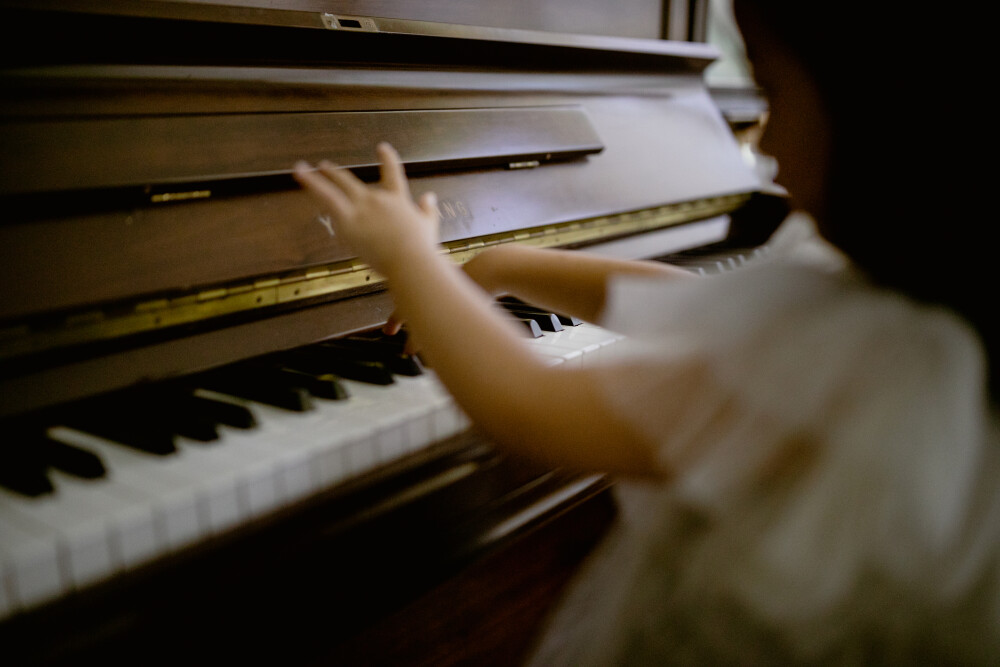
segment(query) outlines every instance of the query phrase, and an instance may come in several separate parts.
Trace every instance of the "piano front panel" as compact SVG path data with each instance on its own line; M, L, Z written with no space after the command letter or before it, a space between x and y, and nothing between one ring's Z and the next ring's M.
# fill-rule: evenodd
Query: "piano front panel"
M346 90L336 81L304 93L283 95L287 113L258 113L255 107L238 114L173 109L163 100L155 118L112 118L92 121L24 118L0 123L0 141L8 150L10 168L0 180L7 218L0 230L2 279L30 281L31 289L7 290L0 296L0 321L143 296L152 299L179 289L193 290L270 277L349 259L351 253L330 235L312 201L296 189L289 176L294 160L328 158L343 165L370 166L377 136L396 141L413 176L413 194L434 190L443 206L442 240L446 242L749 191L754 187L729 130L700 86L675 81L667 90L647 89L644 94L598 95L585 75L564 75L565 85L553 92L527 91L533 106L526 109L522 83L509 74L484 91L442 103L442 84L416 91L403 72L389 78L381 69L376 74L381 84L397 92L379 97L377 102L399 108L401 86L410 107L436 110L401 114L376 111L290 114L303 98L349 107L371 104L371 86ZM128 78L115 86L133 91L144 79ZM82 74L59 86L77 86L88 79ZM465 111L441 109L448 102L465 106ZM176 98L198 97L195 92L181 89ZM114 100L116 87L103 93ZM582 156L562 161L561 154Z

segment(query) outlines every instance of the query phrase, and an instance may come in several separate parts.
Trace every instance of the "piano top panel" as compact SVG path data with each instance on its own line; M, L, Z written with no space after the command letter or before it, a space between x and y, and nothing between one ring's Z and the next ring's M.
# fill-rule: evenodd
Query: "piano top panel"
M183 10L190 14L211 12L223 19L237 11L258 13L276 9L355 16L359 15L460 25L505 28L585 35L597 35L655 39L660 38L664 21L662 3L657 0L618 0L612 10L604 0L508 0L504 2L454 2L450 0L424 0L417 2L406 0L188 0L168 2L118 2L73 0L74 9L89 4L96 10L123 12L142 12L153 17L170 11L174 17ZM70 3L43 0L48 7L65 6Z
M37 0L1 0L0 7L7 8L3 29L22 36L21 47L5 55L5 64L76 62L263 62L354 62L446 64L456 62L456 49L462 50L461 64L502 66L516 59L521 67L551 67L555 62L573 68L594 67L702 70L719 55L709 44L655 39L513 28L423 20L374 15L370 4L338 3L332 7L359 8L363 16L318 11L172 0L144 0L140 3L118 0ZM388 3L388 12L409 15L398 3ZM301 7L307 4L291 1L284 6ZM42 38L37 49L31 37Z

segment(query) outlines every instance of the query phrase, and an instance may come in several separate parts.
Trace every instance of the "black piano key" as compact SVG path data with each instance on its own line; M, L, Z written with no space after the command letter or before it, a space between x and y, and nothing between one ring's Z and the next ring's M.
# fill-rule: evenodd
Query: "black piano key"
M318 374L289 367L282 367L280 371L298 379L313 396L334 400L345 400L351 395L337 376L329 373L322 373Z
M34 497L53 492L54 488L44 467L35 467L19 465L3 460L0 464L0 486L25 496Z
M178 413L170 420L169 429L174 434L199 442L212 442L219 439L219 435L216 423L193 414L182 414Z
M506 309L516 313L539 313L557 320L561 325L568 326L579 326L583 322L578 318L574 317L552 312L527 303L515 297L506 296L498 298L498 302Z
M364 331L360 331L334 340L357 340L369 342L379 345L396 352L403 352L409 339L409 331L405 328L401 328L394 334L387 334L381 329L375 329Z
M338 340L355 340L372 342L377 349L384 349L387 353L392 355L390 359L391 370L395 373L402 375L418 375L424 372L425 363L418 352L411 346L409 332L404 328L389 336L380 329L357 333Z
M405 338L399 339L386 337L382 338L362 336L351 336L322 343L324 346L342 350L349 355L353 355L357 358L382 363L392 374L407 376L417 376L423 373L423 367L415 356L405 352Z
M97 436L115 443L155 455L168 455L176 452L175 434L161 425L147 421L143 422L141 417L113 411L107 412L100 411L89 414L80 412L66 416L65 424L80 431Z
M371 384L388 385L395 382L391 372L383 363L369 359L350 351L319 343L291 351L281 359L286 364L291 367L320 374L332 374L342 378Z
M199 442L214 442L220 438L217 426L220 422L202 408L203 402L195 397L190 389L176 384L159 384L151 387L135 388L104 399L102 409L106 415L119 415L118 424L98 425L88 424L88 429L100 435L155 453L169 453L176 450L175 437L180 436ZM174 449L167 445L166 441L170 442ZM106 416L105 421L111 420Z
M177 451L174 432L154 410L144 390L131 390L85 401L61 410L57 418L65 425L119 444L151 454L168 455Z
M285 372L279 367L269 362L251 361L211 371L201 376L198 381L198 386L225 394L270 405L291 411L302 412L313 409L312 397L300 377Z
M533 338L537 338L543 336L542 330L538 323L533 319L514 316L515 321L520 322L525 328L529 336Z
M47 465L58 469L68 474L85 479L97 479L106 475L107 470L101 457L95 453L85 449L47 438L41 442L42 455Z
M346 355L341 350L327 349L338 356L329 360L329 371L343 378L366 383L380 385L389 385L395 382L392 373L386 365L378 361L353 357Z
M539 327L544 331L554 332L563 331L563 326L556 314L513 307L507 307L507 310L517 317L531 319L538 323Z
M208 419L217 424L225 425L244 430L254 428L257 423L253 412L250 408L232 401L205 395L193 389L191 396L192 402L192 409L200 412Z
M385 362L390 371L395 374L410 377L422 375L425 369L417 356L408 354L388 358Z
M326 343L336 343L354 346L358 349L369 349L374 354L387 357L396 356L409 356L407 351L409 336L405 329L391 336L380 331L359 333L332 340L324 341Z
M54 488L47 472L47 467L39 447L40 437L18 437L23 434L12 434L9 440L0 450L0 486L25 496L34 497L53 492Z
M265 359L246 363L239 369L238 374L252 375L255 383L266 383L270 388L285 387L292 387L302 390L315 397L336 400L343 400L349 398L349 393L339 377L327 372L317 372L306 364L296 363L297 356L289 353L282 353ZM311 400L308 407L312 407Z
M159 387L154 390L143 392L132 397L134 408L137 413L164 430L200 442L216 441L219 437L215 422L196 409L196 405L189 393L170 388Z
M190 389L173 385L160 385L142 392L137 392L130 398L136 405L136 410L145 414L147 418L174 433L199 442L212 442L220 439L217 426L219 422L203 408L203 402L196 398Z
M564 326L579 326L584 322L580 319L575 317L570 316L566 316L556 313L555 315Z

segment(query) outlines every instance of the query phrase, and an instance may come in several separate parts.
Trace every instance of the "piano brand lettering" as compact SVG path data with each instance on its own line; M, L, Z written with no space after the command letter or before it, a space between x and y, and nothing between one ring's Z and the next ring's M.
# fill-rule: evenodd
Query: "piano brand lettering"
M321 215L317 216L318 223L319 221L327 231L331 237L335 236L335 232L332 227L332 221L328 215Z
M460 200L447 200L443 199L439 200L437 208L442 221L458 221L465 222L473 220L474 216L466 203Z

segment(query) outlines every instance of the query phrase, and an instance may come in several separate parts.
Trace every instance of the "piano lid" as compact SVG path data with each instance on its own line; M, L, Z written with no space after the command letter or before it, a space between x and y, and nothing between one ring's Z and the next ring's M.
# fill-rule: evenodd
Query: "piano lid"
M349 1L318 3L305 0L282 0L278 2L178 0L0 0L0 7L25 10L31 15L43 14L47 20L46 31L58 30L62 19L75 20L79 33L110 22L88 21L89 16L113 19L140 29L144 25L201 24L217 31L225 26L293 29L301 39L305 31L338 33L326 45L347 44L353 47L370 42L375 34L382 49L399 44L444 45L447 61L456 63L454 48L463 48L462 61L466 62L474 50L477 58L491 51L503 56L505 44L544 49L551 54L572 53L572 58L579 60L589 52L600 53L606 65L614 62L614 54L627 58L633 66L638 63L654 64L662 70L665 66L704 69L719 55L715 47L702 42L685 42L623 36L491 26L452 19L444 21L412 18L416 15L463 15L455 11L415 10L406 3L380 3L379 8L385 15L372 15L370 3ZM393 49L380 58L391 57L395 63L404 54ZM239 53L240 43L225 43L224 48ZM351 60L363 59L371 54L356 50ZM183 50L197 51L199 45L185 42ZM432 56L425 51L416 57L425 61ZM255 44L256 53L261 53L267 45ZM59 42L50 42L48 48L61 49ZM129 35L119 35L124 40L129 40Z
M373 161L372 143L375 136L395 146L409 174L461 169L517 166L572 159L599 152L604 148L583 107L571 106L309 113L219 114L60 120L0 124L0 140L8 167L0 173L0 191L8 221L42 217L59 204L59 193L64 193L64 208L87 209L104 201L107 206L119 207L297 187L290 175L295 160L317 161L327 159L355 171L362 178L377 178L377 163Z

